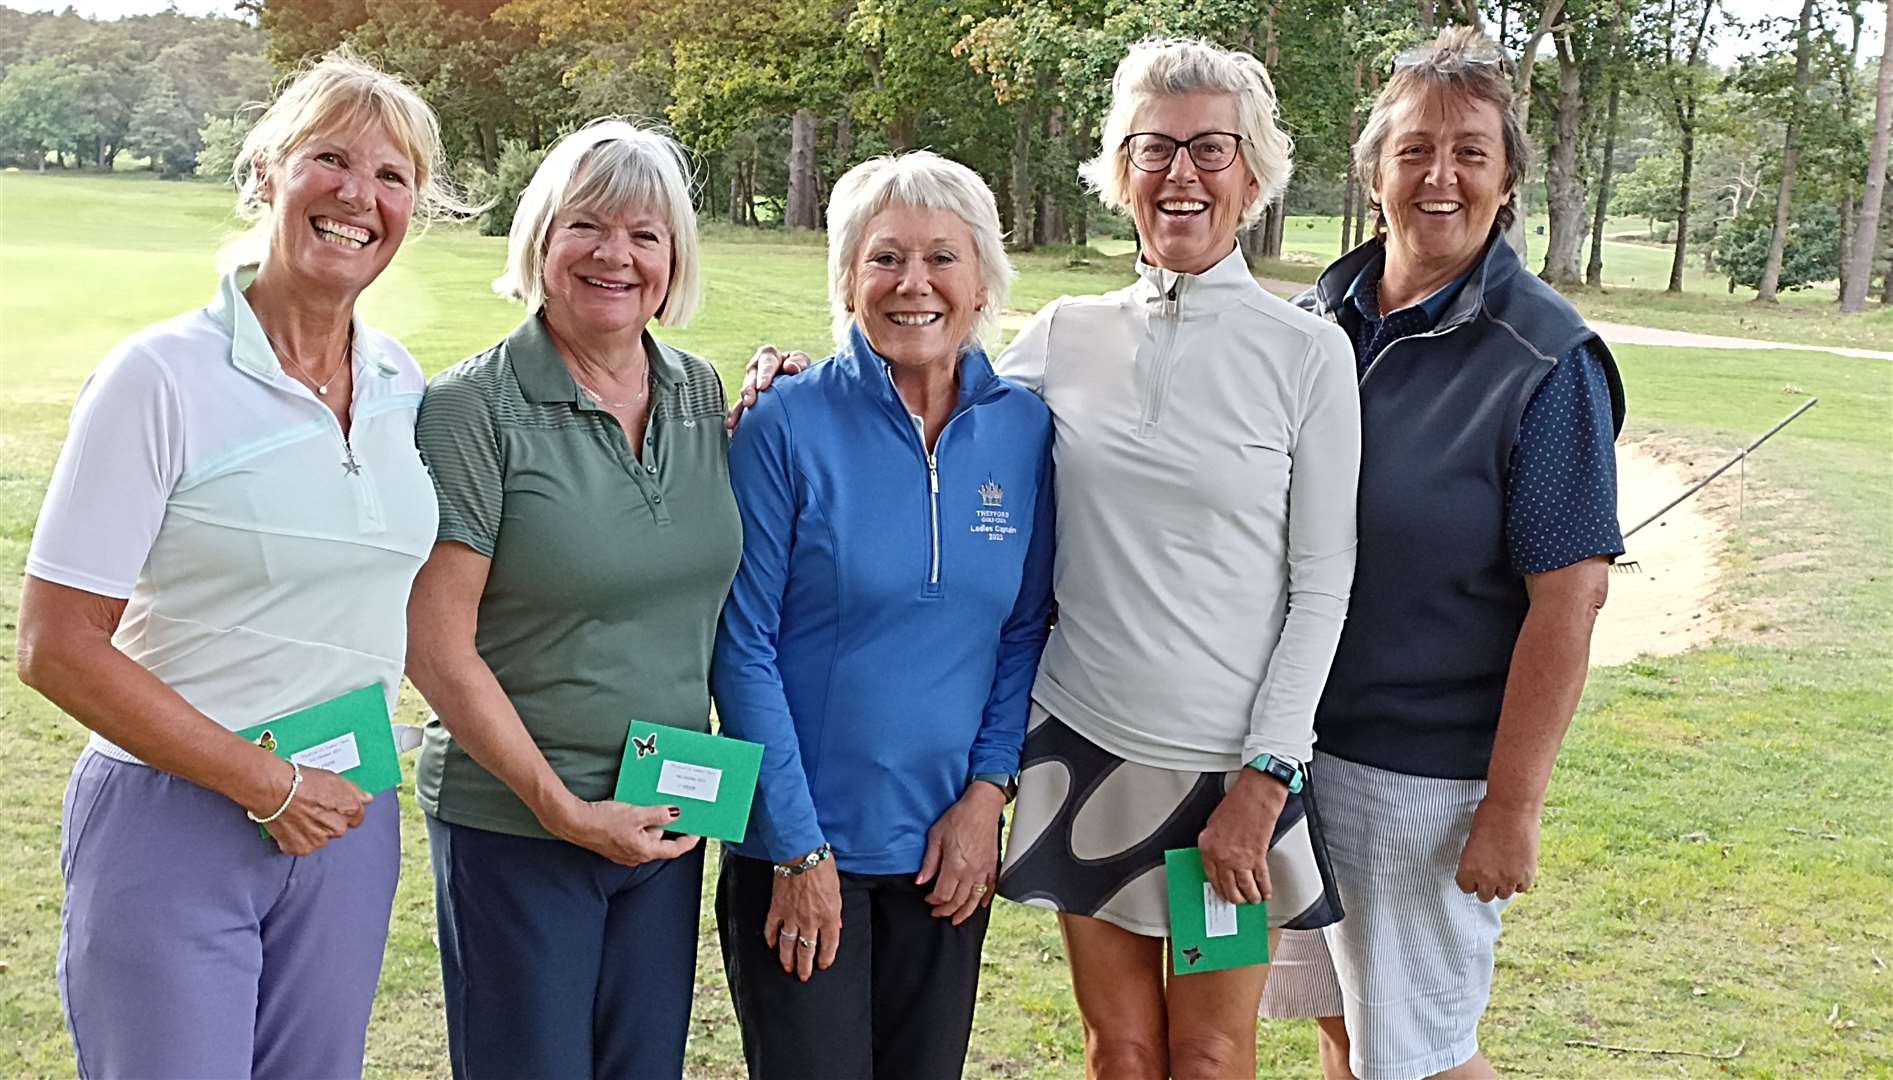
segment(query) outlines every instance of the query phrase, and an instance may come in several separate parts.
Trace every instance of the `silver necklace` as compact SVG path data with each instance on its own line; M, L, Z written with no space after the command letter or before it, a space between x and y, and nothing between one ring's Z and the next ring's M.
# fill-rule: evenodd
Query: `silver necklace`
M317 378L299 361L291 357L271 340L270 344L280 359L289 363L305 378L314 384L319 395L326 397L335 378L344 368L352 351L353 330L351 324L343 352L334 369L326 378Z

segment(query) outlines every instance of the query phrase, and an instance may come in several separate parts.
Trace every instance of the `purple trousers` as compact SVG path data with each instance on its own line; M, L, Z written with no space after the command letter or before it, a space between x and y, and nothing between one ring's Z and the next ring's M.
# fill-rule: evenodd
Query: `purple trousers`
M381 966L399 867L399 807L393 791L377 796L361 825L305 858L285 855L230 800L173 775L86 751L74 767L64 803L62 865L66 888L57 976L81 1077L333 1078L361 1076L367 1025Z

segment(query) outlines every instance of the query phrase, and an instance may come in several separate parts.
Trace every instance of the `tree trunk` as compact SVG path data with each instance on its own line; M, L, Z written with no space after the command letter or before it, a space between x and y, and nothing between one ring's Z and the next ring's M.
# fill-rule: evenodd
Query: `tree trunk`
M1357 183L1353 166L1350 162L1344 182L1343 199L1341 213L1340 254L1344 255L1355 246L1351 235L1353 225Z
M1877 241L1885 187L1890 133L1893 133L1893 63L1883 56L1878 73L1874 129L1861 212L1849 260L1848 280L1840 301L1841 313L1857 313L1863 309L1872 267L1872 257ZM1888 4L1887 29L1893 33L1893 4Z
M790 229L820 229L820 204L815 162L817 129L816 116L812 109L804 107L793 112L791 127L791 146L788 157L788 188L785 224Z
M1081 205L1070 214L1070 232L1071 242L1076 246L1082 249L1088 245L1087 211Z
M1515 74L1514 101L1513 110L1523 131L1530 131L1529 119L1532 101L1531 88L1531 77L1539 46L1544 38L1556 25L1564 7L1564 0L1545 0L1541 18L1523 46ZM1506 231L1506 238L1522 261L1527 255L1524 191L1515 192L1515 209L1513 225ZM1503 25L1498 40L1504 41ZM1507 9L1501 6L1502 19Z
M1420 0L1420 24L1422 28L1430 30L1434 28L1435 14L1435 5L1434 0Z
M913 149L915 141L915 117L911 111L903 110L889 122L886 133L890 153L904 153Z
M1585 112L1580 70L1571 36L1567 33L1560 39L1557 55L1559 78L1554 123L1557 139L1547 166L1546 176L1549 218L1546 254L1541 276L1554 287L1569 288L1582 284L1580 266L1586 197L1579 171L1579 140Z
M1775 218L1768 254L1758 287L1756 302L1773 303L1778 302L1778 289L1791 215L1793 191L1798 163L1798 140L1800 115L1804 108L1810 74L1809 55L1809 30L1815 0L1803 0L1797 34L1795 77L1791 108L1786 121L1781 179L1776 201Z
M1253 271L1262 256L1262 250L1265 237L1265 221L1259 221L1254 225L1241 231L1238 235L1238 247L1242 251L1246 267Z
M1839 240L1840 262L1837 278L1838 287L1835 302L1846 293L1850 267L1850 255L1853 249L1855 224L1859 205L1853 193L1853 182L1847 181L1842 183L1842 191L1838 200L1837 211L1839 223Z
M1041 243L1064 244L1070 242L1066 210L1057 187L1047 184L1042 187L1039 196L1038 230ZM1062 146L1068 139L1063 107L1055 107L1047 111L1043 125L1044 145L1049 148Z
M1694 160L1695 134L1692 109L1689 123L1683 128L1681 148L1682 160L1679 202L1676 214L1673 259L1666 292L1680 294L1683 289L1687 234Z
M1014 120L1014 130L1010 164L1010 199L1013 217L1010 230L1014 248L1023 251L1033 250L1035 243L1035 204L1032 165L1033 130L1036 120L1031 105L1022 103L1017 108Z
M1613 75L1607 106L1604 150L1600 166L1590 252L1585 275L1586 284L1601 289L1603 262L1602 251L1614 172L1614 155L1620 93L1620 82Z
M836 119L835 138L835 156L845 169L851 163L855 145L855 134L853 128L853 117L844 110Z

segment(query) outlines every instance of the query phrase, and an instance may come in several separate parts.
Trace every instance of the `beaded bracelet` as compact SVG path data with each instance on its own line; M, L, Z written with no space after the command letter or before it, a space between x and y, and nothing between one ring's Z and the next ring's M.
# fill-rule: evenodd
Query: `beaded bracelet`
M267 824L281 817L289 807L299 788L302 778L299 764L292 762L292 784L282 804L271 814L266 817L258 817L252 812L246 810L246 816L250 820L259 824Z

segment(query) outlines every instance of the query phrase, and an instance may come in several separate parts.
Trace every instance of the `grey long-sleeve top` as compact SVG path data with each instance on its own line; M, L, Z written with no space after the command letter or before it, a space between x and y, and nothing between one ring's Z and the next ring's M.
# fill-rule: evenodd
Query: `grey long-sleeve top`
M1236 251L1200 275L1176 274L1139 263L1137 283L1103 296L1061 298L1039 312L1000 359L997 373L1038 392L1054 413L1057 516L1054 585L1059 614L1033 689L1033 699L1073 729L1124 759L1171 769L1230 770L1265 752L1303 762L1312 755L1313 717L1340 636L1354 567L1360 419L1352 349L1344 331L1262 290Z

